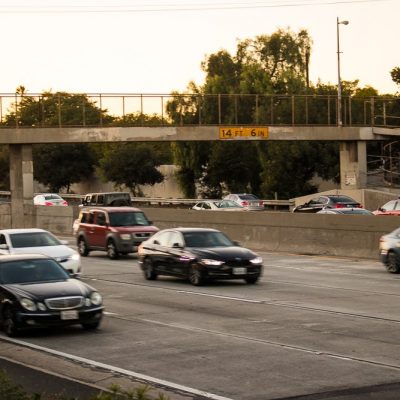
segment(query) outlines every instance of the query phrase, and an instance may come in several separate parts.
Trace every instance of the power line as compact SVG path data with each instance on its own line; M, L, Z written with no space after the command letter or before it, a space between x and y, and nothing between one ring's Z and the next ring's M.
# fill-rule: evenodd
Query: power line
M163 12L186 11L201 11L224 10L247 9L270 8L306 7L313 6L336 5L354 4L377 3L389 2L393 0L281 0L279 1L275 0L269 1L265 0L248 3L250 1L234 2L230 1L226 2L199 3L187 4L187 0L184 4L168 3L164 4L160 3L148 4L100 4L97 1L96 4L81 4L56 5L53 3L50 5L38 5L26 4L16 5L16 3L0 5L0 13L14 13L18 14L25 13L33 14L46 13L118 13Z

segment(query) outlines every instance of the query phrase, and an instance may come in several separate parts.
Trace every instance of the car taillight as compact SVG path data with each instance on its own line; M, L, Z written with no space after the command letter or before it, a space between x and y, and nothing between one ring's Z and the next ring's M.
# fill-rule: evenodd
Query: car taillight
M51 206L54 205L50 202L47 202L47 201L43 204L46 206Z
M358 204L357 203L356 208L362 208L364 207L360 204Z
M263 207L264 206L264 202L262 201L260 201L259 204L260 207Z
M242 201L241 204L243 206L248 206L249 204L250 203L246 201Z
M62 203L64 206L68 206L68 202L64 200Z
M345 208L345 205L341 204L335 204L335 208Z

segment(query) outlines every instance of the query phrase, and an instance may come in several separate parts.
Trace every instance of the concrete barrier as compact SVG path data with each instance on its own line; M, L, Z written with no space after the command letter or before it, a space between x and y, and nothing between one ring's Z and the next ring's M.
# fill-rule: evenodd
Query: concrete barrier
M221 230L233 239L237 240L244 246L260 251L276 251L306 254L339 256L378 259L379 236L392 231L400 225L400 218L395 216L333 215L325 215L262 211L256 212L197 211L188 209L156 208L141 208L146 214L160 229L179 226L202 227L211 227ZM79 207L33 207L27 210L25 227L39 227L50 231L58 235L72 235L72 224L79 212ZM2 229L11 227L10 205L0 205L0 225Z

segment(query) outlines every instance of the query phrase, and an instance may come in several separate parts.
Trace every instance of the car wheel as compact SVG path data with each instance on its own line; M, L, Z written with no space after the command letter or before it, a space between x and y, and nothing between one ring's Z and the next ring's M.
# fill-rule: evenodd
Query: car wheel
M5 333L8 337L15 337L17 334L17 330L15 322L15 318L14 313L11 309L11 308L7 307L4 311L3 322L3 329Z
M86 330L94 330L98 328L100 324L100 321L95 321L97 322L86 323L82 323L82 328Z
M111 238L107 243L107 254L110 259L117 259L119 256L115 243Z
M84 238L79 238L78 243L77 245L79 254L84 257L88 256L89 252L89 250L86 242Z
M144 276L146 280L153 280L157 279L157 275L158 276L154 269L154 267L150 259L145 259L144 262L143 266L143 270Z
M254 284L258 282L259 278L259 276L249 276L245 278L245 282L249 284Z
M396 274L400 273L400 258L396 253L392 252L391 251L388 255L388 259L386 265L385 265L388 272L395 274Z
M189 280L192 285L196 286L200 286L204 284L205 283L205 279L204 274L196 265L192 265L190 268L189 273Z

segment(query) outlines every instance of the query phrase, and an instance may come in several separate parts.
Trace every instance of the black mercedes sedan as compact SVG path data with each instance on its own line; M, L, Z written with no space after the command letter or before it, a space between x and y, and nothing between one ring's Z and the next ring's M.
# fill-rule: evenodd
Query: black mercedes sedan
M209 280L241 279L250 284L255 284L261 276L263 268L263 259L251 250L239 246L237 242L232 241L223 233L215 229L201 228L174 228L160 231L141 244L138 249L139 263L147 280L154 280L160 275L167 275L181 277L190 281L194 286L201 286Z
M57 261L50 257L37 254L25 254L23 255L5 255L0 258L0 323L5 333L9 336L15 336L20 330L41 327L48 327L80 324L85 329L96 329L100 324L103 312L102 297L95 289L70 275Z

